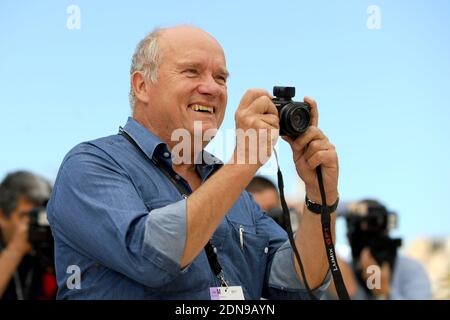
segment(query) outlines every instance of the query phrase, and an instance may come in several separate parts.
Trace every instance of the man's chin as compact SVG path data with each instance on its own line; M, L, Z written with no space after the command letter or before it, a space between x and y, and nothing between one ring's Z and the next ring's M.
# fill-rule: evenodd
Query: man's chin
M199 137L203 138L207 140L213 138L216 134L218 130L216 123L211 121L201 121L195 120L189 131L193 136L198 138Z

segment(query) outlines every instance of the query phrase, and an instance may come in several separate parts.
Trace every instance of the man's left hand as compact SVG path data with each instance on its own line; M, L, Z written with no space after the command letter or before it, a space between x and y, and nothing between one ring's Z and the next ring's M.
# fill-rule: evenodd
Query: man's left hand
M311 98L305 96L304 101L308 103L311 107L310 116L310 125L306 131L294 140L286 136L281 137L289 143L293 151L293 156L296 169L298 174L305 184L306 194L310 200L316 203L322 204L322 201L316 173L316 167L321 164L323 180L328 206L333 205L336 201L338 197L338 157L334 145L330 143L328 139L318 127L318 114L317 103Z

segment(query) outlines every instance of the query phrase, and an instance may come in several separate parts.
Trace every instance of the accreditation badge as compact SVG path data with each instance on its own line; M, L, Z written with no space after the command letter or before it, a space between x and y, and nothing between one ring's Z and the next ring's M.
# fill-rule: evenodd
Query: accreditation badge
M210 290L211 300L245 300L243 293L243 291L242 286L230 286L226 287L211 287Z

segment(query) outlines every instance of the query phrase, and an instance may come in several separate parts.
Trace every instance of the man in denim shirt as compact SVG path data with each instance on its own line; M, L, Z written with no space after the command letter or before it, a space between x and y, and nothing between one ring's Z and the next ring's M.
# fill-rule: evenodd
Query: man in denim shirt
M251 161L251 144L236 148L231 160L224 164L203 150L207 141L198 148L194 142L174 157L178 139L172 139L172 133L181 128L194 136L194 123L201 123L201 134L219 127L223 120L227 99L227 72L223 49L212 36L194 27L181 26L154 31L140 42L132 59L130 97L133 114L124 127L122 133L79 144L67 154L60 168L48 209L48 216L55 238L55 258L60 299L211 299L210 289L222 284L211 268L204 247L210 242L228 285L241 287L244 299L268 299L309 298L286 234L271 218L267 217L244 189L265 160ZM311 127L296 139L282 137L291 145L297 172L305 183L307 195L311 201L322 204L315 169L320 163L323 171L325 189L329 206L338 200L338 162L335 148L318 128L318 114L316 102L307 96L304 100L311 105ZM309 285L319 298L331 279L324 247L319 216L305 208L295 241L301 255ZM270 135L257 135L259 149L271 154L279 126L278 112L267 91L252 88L244 94L236 113L236 128L244 131L253 130ZM189 196L181 194L170 179L184 186ZM155 163L165 168L168 177ZM333 236L335 218L332 214ZM189 161L175 161L181 157Z

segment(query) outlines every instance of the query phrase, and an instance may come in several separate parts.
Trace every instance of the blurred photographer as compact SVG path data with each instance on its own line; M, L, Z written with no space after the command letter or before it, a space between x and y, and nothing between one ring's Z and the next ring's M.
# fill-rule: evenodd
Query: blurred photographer
M377 201L373 200L364 200L362 201L348 204L346 208L342 213L346 219L348 240L351 247L352 261L348 266L340 259L340 266L350 272L343 272L345 282L353 299L360 300L383 299L394 300L427 299L431 299L431 292L429 280L425 270L419 262L397 252L402 243L401 239L390 237L389 232L396 227L397 216L394 212L388 211L386 207ZM330 286L331 292L334 286Z
M50 229L45 223L46 215L44 207L50 196L51 186L46 180L29 172L19 171L7 175L0 185L0 300L53 299L56 293L56 284L53 265L53 248Z
M254 199L264 212L277 222L282 228L286 230L285 224L285 220L281 206L278 192L277 188L273 182L267 178L260 176L255 176L251 181L247 187L246 190L251 193ZM292 229L295 233L298 225L298 216L297 212L294 208L290 208L290 217L292 225Z

